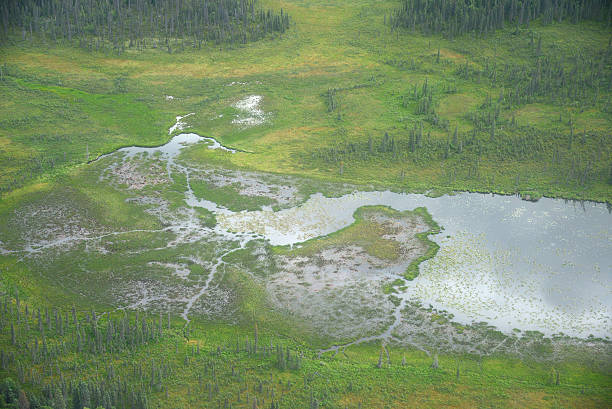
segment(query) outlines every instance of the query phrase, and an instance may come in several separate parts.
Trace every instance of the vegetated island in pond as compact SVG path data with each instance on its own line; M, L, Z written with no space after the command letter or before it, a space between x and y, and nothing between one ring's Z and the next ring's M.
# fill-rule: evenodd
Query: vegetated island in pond
M436 254L439 245L428 239L428 235L439 232L439 228L424 208L400 212L386 206L362 206L354 212L355 223L325 236L312 239L295 246L277 246L273 248L278 272L267 277L266 286L269 296L278 307L288 310L291 314L305 319L314 330L338 340L354 341L355 337L367 336L390 341L388 330L396 325L397 318L391 319L382 311L394 311L400 309L400 300L390 293L398 291L418 274L418 264ZM383 300L387 293L390 304ZM349 293L356 297L350 301Z
M332 250L340 256L339 260L348 262L357 263L355 259L347 256L354 254L373 258L364 265L398 265L392 270L410 281L418 276L418 266L422 261L434 257L439 247L436 243L428 239L428 235L439 233L441 229L423 206L410 211L398 211L386 206L364 206L357 209L354 214L355 222L349 226L327 235L309 240L296 246L276 246L275 250L280 256L295 257L320 258L324 250Z

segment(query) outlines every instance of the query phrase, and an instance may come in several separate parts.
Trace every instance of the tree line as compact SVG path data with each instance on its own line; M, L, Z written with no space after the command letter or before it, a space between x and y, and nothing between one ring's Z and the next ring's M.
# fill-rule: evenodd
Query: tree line
M508 24L518 27L529 27L530 22L536 19L542 24L551 24L555 22L568 21L575 23L582 20L587 20L607 21L608 27L612 18L612 4L606 0L456 0L452 1L444 0L403 0L400 7L392 13L387 22L394 28L404 28L414 30L420 30L427 34L442 34L450 38L471 32L483 35L501 28Z
M165 47L172 52L172 43L179 39L189 41L191 46L200 48L204 45L224 43L239 44L258 40L269 34L282 33L289 27L290 17L281 9L278 13L269 9L265 10L258 6L257 0L4 0L0 6L0 41L5 43L13 38L32 39L36 36L45 42L55 43L61 41L76 42L82 47L97 49L111 45L115 50L122 51L127 47L148 48Z

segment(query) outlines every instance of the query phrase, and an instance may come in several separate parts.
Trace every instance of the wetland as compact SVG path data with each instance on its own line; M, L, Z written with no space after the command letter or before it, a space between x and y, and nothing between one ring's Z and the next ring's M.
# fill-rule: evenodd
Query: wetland
M6 0L0 5L0 409L181 409L202 408L247 409L562 408L608 408L612 406L612 57L610 2L602 0L499 0L494 2L414 0L158 0L154 1Z
M79 209L50 192L52 199L15 209L9 216L7 227L21 225L19 236L3 237L3 253L17 256L20 262L38 270L44 264L51 280L76 254L82 261L64 277L81 282L108 277L107 283L81 295L116 309L178 312L187 322L194 314L214 319L237 320L238 302L235 291L223 277L228 268L241 268L265 294L267 305L300 320L310 332L325 336L334 345L368 342L378 339L402 345L414 345L431 353L435 326L454 333L446 348L471 351L487 337L483 327L513 339L514 344L530 334L576 341L597 339L607 347L611 335L612 215L604 204L544 198L534 202L511 196L458 192L439 196L371 190L345 184L322 186L323 192L303 189L307 181L290 177L229 169L212 164L189 162L189 149L217 150L219 155L233 155L237 151L194 133L178 133L166 144L154 148L126 147L93 161L85 171L95 183L122 195L124 204L146 214L150 228L114 228L94 223L86 209ZM186 127L184 114L170 129L171 134ZM452 341L465 331L461 328L471 328L474 333L458 343Z

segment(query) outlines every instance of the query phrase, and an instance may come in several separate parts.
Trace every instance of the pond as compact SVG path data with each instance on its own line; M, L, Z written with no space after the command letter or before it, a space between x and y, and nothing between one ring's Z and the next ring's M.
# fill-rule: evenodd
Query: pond
M275 245L297 244L302 241L338 230L353 222L352 214L359 206L384 205L402 211L424 206L443 229L441 233L430 237L440 245L438 255L420 265L420 276L409 284L404 296L452 313L459 322L485 321L507 332L517 328L523 330L538 330L547 334L562 332L568 335L584 337L591 335L605 337L611 334L610 318L612 310L612 217L604 204L570 202L559 199L544 198L535 203L522 200L518 197L471 193L461 193L433 198L420 194L404 194L388 192L357 192L337 198L327 198L317 193L301 206L276 212L264 211L234 213L219 217L221 225L232 231L249 231L259 233Z
M354 221L353 214L361 206L382 205L401 211L425 207L442 229L441 233L429 237L441 246L435 257L421 264L419 276L407 284L407 289L399 295L404 301L415 300L452 314L458 323L486 322L507 333L516 330L536 330L549 335L559 333L579 337L610 337L612 333L611 317L612 309L612 217L605 204L544 198L536 202L524 201L517 197L474 193L460 193L438 197L382 191L367 192L357 191L332 199L316 193L301 205L277 211L267 208L256 211L233 212L205 199L196 198L189 185L190 170L183 164L177 164L175 158L184 147L203 141L212 149L234 150L221 145L215 140L190 133L177 135L166 145L156 148L124 148L119 151L130 157L144 153L166 159L169 173L172 168L187 174L188 188L184 199L189 206L206 208L216 214L218 222L216 231L242 238L247 234L265 238L273 245L297 245L306 240L331 233L349 225Z

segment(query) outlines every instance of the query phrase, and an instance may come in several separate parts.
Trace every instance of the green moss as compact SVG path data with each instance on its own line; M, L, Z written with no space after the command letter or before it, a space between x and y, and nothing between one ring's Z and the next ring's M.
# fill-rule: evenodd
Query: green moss
M377 213L381 213L393 218L411 217L415 215L423 219L429 227L427 231L415 234L424 245L426 253L411 262L403 276L406 280L411 281L418 276L420 263L435 256L439 248L437 244L429 239L429 235L439 233L441 229L424 207L417 208L412 211L399 212L387 206L365 206L356 210L353 216L356 221L351 225L322 237L311 239L303 243L299 247L279 246L274 247L274 251L279 254L303 255L310 256L326 248L354 244L363 248L368 254L386 261L395 261L399 256L400 244L393 240L382 238L386 233L384 226L366 217ZM400 279L383 287L383 291L387 294L396 291L393 289L405 283Z
M385 283L383 286L383 292L384 294L388 294L397 293L398 289L401 290L404 288L403 286L406 282L402 279L399 278L389 283Z
M542 194L540 192L536 191L521 191L520 194L521 198L524 200L536 202L540 199L542 198Z
M197 213L198 217L204 225L210 228L214 228L216 224L217 223L215 214L208 210L200 207L196 207L195 210Z

